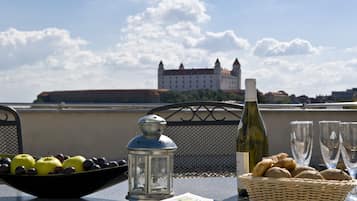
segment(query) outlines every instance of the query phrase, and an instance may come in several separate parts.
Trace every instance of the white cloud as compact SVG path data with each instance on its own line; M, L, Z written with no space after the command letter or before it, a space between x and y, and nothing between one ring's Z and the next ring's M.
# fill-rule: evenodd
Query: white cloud
M70 55L74 52L78 51L82 45L86 45L86 41L80 39L72 38L68 31L60 29L54 28L50 28L42 30L36 31L19 31L12 28L0 33L0 60L1 62L0 69L6 69L16 67L23 65L28 65L33 64L51 56Z
M203 39L200 40L196 46L196 47L206 49L212 51L212 52L217 51L228 51L233 50L248 49L250 45L249 46L249 42L245 39L244 39L237 37L235 33L231 30L226 30L228 31L213 33L215 32L207 32Z
M305 58L301 59L289 58L285 59L275 58L262 59L256 58L249 58L249 64L255 67L247 70L245 66L242 67L244 72L245 72L244 77L255 77L257 80L257 87L264 92L282 90L292 94L300 95L305 94L313 97L320 94L325 95L330 95L332 91L339 90L343 90L354 87L356 83L354 77L357 71L353 64L357 64L354 59L345 61L336 59L334 62L312 62Z
M280 56L304 55L309 54L314 54L318 53L318 48L312 46L312 45L309 41L297 38L292 40L288 42L282 42L272 38L264 38L258 41L257 41L255 46L253 50L253 54L257 56L263 57Z
M204 5L201 0L162 0L157 2L153 7L146 8L145 12L139 14L128 18L128 24L136 24L135 22L141 24L142 20L150 21L154 23L162 23L166 25L169 24L176 23L182 21L204 22L211 18L206 14L206 9Z
M203 37L199 26L197 26L190 22L180 22L175 24L167 26L166 29L167 35L173 40L179 43L183 43L184 47L190 48L194 46L199 38Z
M357 71L357 59L354 59L347 61L345 65L345 67L356 68L355 70Z
M50 28L36 31L22 31L14 29L10 29L0 33L0 79L1 93L0 102L13 101L33 101L41 91L49 90L115 88L133 88L140 87L140 83L144 80L143 73L136 72L137 76L131 79L135 84L130 87L131 83L127 78L129 77L128 66L120 59L123 57L112 57L110 52L103 53L90 51L86 47L87 42L79 38L75 38L70 35L68 31L55 28Z
M357 53L357 47L349 47L351 48L347 48L346 47L345 52L350 53Z
M128 17L127 26L122 29L123 36L121 41L117 45L117 50L111 54L113 55L117 54L123 60L132 65L138 65L156 68L159 61L163 59L166 64L175 65L183 61L192 60L201 60L201 56L205 50L199 50L192 48L204 35L201 30L200 25L209 20L209 16L206 14L206 10L203 2L199 0L162 0L157 2L142 12Z
M249 48L249 42L243 38L239 38L233 31L229 30L218 32L208 32L201 29L203 23L207 22L210 18L206 13L205 5L203 1L199 0L162 0L148 8L144 11L128 18L126 27L122 29L125 36L123 38L117 46L118 48L116 53L122 55L123 60L132 62L132 64L156 68L159 61L164 59L164 64L170 67L175 67L182 62L186 64L195 66L199 65L204 66L211 65L212 56L215 60L220 51L226 52L243 50ZM233 56L230 60L234 60Z

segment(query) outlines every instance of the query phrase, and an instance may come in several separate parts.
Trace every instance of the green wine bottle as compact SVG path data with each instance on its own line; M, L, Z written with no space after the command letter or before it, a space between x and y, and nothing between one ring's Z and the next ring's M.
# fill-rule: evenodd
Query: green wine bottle
M238 136L236 142L236 158L237 176L246 173L251 172L254 167L263 157L268 156L268 140L264 123L259 110L257 102L257 96L256 83L255 79L245 79L245 86L246 87L245 94L245 103L244 108L240 122L238 126ZM238 190L239 196L247 196L247 192L245 191L244 187L238 184Z

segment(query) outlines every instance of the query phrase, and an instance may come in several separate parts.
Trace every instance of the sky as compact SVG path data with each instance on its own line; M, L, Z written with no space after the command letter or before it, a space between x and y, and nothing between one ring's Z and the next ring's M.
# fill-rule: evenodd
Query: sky
M157 68L161 59L166 69L176 69L181 62L188 68L196 68L213 67L215 61L218 57L224 68L231 69L235 58L239 59L242 71L243 87L245 78L257 78L257 89L265 92L283 90L290 94L315 96L320 95L330 95L332 91L345 90L357 86L357 15L355 11L357 1L349 0L342 1L334 0L301 0L297 1L275 0L226 0L222 1L214 0L67 0L58 1L38 0L27 1L16 0L0 0L0 102L33 102L38 94L44 91L92 89L157 89Z

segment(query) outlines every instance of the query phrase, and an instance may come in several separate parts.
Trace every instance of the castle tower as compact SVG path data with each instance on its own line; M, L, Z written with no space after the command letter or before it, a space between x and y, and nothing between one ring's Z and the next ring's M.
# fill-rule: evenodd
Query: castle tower
M236 76L238 80L237 83L237 87L240 91L241 87L241 66L237 58L236 58L233 64L231 72L231 75Z
M179 67L179 70L184 70L184 66L182 62Z
M221 65L219 59L217 58L215 62L214 68L216 69L214 70L220 70L221 69Z
M158 69L159 71L163 71L164 70L164 66L162 61L161 60L158 66L159 68Z
M162 61L161 60L158 66L158 89L162 89L163 88L164 76L163 78L164 69L164 65Z
M215 86L216 89L221 89L221 82L222 78L221 75L222 67L221 69L221 64L218 58L217 58L214 65L214 71L216 83Z

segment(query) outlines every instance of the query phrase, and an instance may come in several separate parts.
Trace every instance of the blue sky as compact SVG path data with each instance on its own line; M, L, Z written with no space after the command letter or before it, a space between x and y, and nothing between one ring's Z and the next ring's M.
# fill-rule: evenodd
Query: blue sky
M311 1L307 0L295 1L273 0L259 1L255 0L251 1L237 1L231 0L229 4L223 4L217 5L218 10L214 13L211 24L223 24L218 28L222 30L237 27L233 29L239 32L241 36L253 41L269 36L281 40L290 40L293 38L302 38L312 41L317 44L326 46L347 47L357 44L357 40L353 40L357 30L357 26L354 26L356 17L355 9L357 5L357 1L339 1L329 0L331 1L317 0ZM232 10L227 14L223 14L226 10ZM226 19L232 18L231 21Z
M321 0L311 1L304 0L296 1L271 0L259 1L227 0L223 1L211 0L79 0L48 1L44 0L31 1L9 0L0 0L0 86L0 102L31 102L41 91L84 89L156 88L156 69L159 61L163 60L165 68L176 68L181 61L188 67L211 67L217 56L228 70L236 57L241 61L243 78L252 77L257 78L257 87L264 92L282 90L298 95L305 94L312 96L320 94L330 94L332 90L343 90L347 88L357 87L357 81L353 75L357 73L357 27L355 22L357 2L353 1Z

